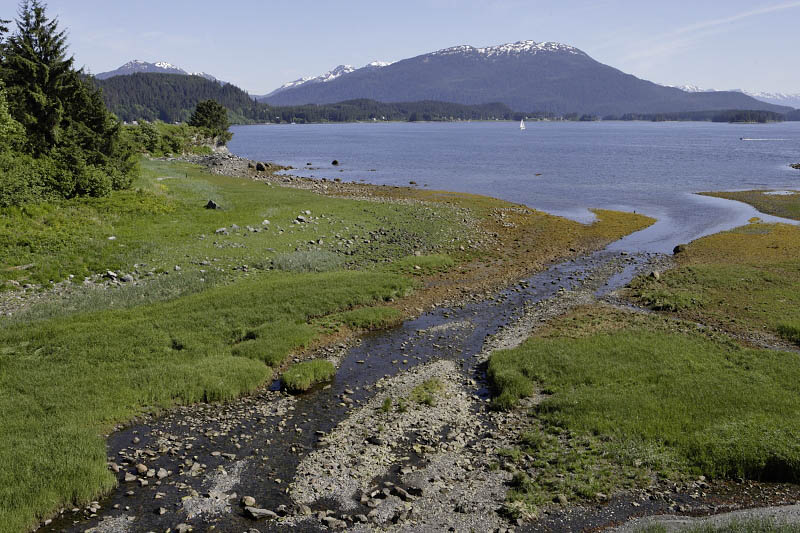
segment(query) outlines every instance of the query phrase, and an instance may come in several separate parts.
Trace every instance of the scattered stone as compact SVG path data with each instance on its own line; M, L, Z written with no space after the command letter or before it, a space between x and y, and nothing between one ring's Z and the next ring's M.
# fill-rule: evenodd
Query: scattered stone
M219 205L214 201L213 200L209 200L207 204L205 205L205 209L209 209L214 210L219 209Z
M120 278L122 282L124 282L128 283L133 282L135 278L130 274L126 274Z
M249 506L245 507L246 512L249 517L255 520L266 519L277 519L278 515L274 512L266 509L261 509Z

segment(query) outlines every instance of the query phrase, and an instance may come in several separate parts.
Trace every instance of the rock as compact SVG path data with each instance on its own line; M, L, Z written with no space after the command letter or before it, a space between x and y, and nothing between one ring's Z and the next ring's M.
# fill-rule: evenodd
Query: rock
M261 224L264 226L266 226L270 225L270 221L266 219L264 220L263 220Z
M218 228L215 232L215 234L220 235L228 235L228 233L227 228L223 227L224 228Z
M680 245L675 246L673 250L673 254L676 255L685 252L687 249L687 245L683 244L678 244Z
M167 509L163 507L159 507L159 508L155 510L155 513L159 515L163 515L166 514L167 510Z
M181 267L179 265L175 265L174 267L174 271L179 272L177 271L181 271Z
M134 475L130 473L126 473L124 477L124 481L127 483L135 482L137 479L138 478Z
M327 516L323 518L320 520L330 528L333 529L343 529L347 527L347 523L343 521L331 516Z
M313 513L311 509L308 505L302 504L298 507L298 514L302 516L309 516Z
M651 271L649 275L649 277L657 281L661 279L661 275L660 272L656 271Z
M105 277L114 280L118 277L117 276L116 272L110 270L105 273Z
M175 530L179 533L187 533L191 531L193 531L193 529L190 525L183 523L176 525Z
M797 164L790 164L791 168L795 169L800 170L800 163L795 163Z
M214 201L213 200L209 200L205 206L205 209L210 209L214 210L219 209L219 205Z
M159 479L164 479L164 478L168 477L169 474L168 471L163 468L159 468L156 475L158 478Z
M339 161L335 159L334 159L331 164L334 166L338 166L339 165Z
M244 496L242 499L242 505L246 507L255 507L256 501L252 496Z
M257 162L255 166L256 170L260 172L262 172L267 170L267 166L263 163L261 162Z
M382 438L375 436L371 436L367 438L367 442L374 445L380 446L384 444L385 444L385 442Z
M562 505L567 505L568 501L567 497L563 494L558 494L554 499L553 501Z
M256 508L248 505L245 509L247 515L251 518L255 520L266 519L277 519L278 515L272 511L265 509Z
M132 282L134 281L134 277L130 274L126 274L120 278L122 282L126 282L127 283Z

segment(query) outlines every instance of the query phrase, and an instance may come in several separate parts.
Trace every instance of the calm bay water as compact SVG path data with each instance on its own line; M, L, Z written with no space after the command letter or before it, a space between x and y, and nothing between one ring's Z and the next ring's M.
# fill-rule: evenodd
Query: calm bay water
M593 220L588 208L606 208L642 212L658 219L658 223L613 245L620 250L668 252L677 244L745 223L754 216L773 221L745 204L695 195L702 191L800 188L800 172L788 166L800 160L800 122L764 125L741 125L701 123L604 122L592 123L530 122L526 131L520 131L516 122L476 122L472 123L407 123L235 126L230 151L244 157L290 165L300 169L292 173L303 176L406 186L412 180L428 188L486 194L585 222ZM341 163L337 168L330 164L335 158Z

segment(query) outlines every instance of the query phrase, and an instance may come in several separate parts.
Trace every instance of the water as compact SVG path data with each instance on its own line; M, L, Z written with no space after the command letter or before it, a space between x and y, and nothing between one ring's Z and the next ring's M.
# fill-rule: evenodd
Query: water
M741 125L704 123L597 122L591 123L530 122L524 132L513 122L476 122L472 123L403 123L236 126L230 150L243 157L291 165L299 169L292 173L303 176L406 186L411 180L429 188L478 193L512 201L584 222L594 219L588 208L605 208L639 212L658 218L658 223L613 245L614 250L669 252L677 244L745 223L754 216L773 221L745 204L695 195L703 191L800 188L800 172L788 166L800 160L800 122L763 125ZM334 158L341 163L337 168L330 164Z

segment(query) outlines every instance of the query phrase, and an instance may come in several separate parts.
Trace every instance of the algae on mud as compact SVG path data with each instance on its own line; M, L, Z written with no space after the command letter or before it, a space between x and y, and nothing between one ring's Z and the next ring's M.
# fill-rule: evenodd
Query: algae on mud
M390 303L406 314L409 307L433 302L452 291L503 282L485 275L493 270L513 275L580 249L597 247L651 222L637 215L603 213L598 223L587 226L490 199L466 195L444 202L402 201L402 191L382 201L335 198L243 179L211 175L189 164L146 161L136 191L119 193L102 200L82 200L4 211L0 229L1 277L46 286L52 281L112 270L133 275L129 287L96 280L90 290L64 283L32 308L26 318L12 316L0 321L0 380L5 393L0 399L0 479L0 531L20 531L66 506L82 505L117 483L107 468L102 435L139 414L189 402L229 400L263 385L290 354L324 341L332 323L374 326L371 313L345 314L350 311ZM286 270L272 268L275 258L300 251L312 254L284 262ZM340 255L343 261L326 261L319 269L316 252ZM223 209L202 209L210 197ZM379 322L396 318L382 312ZM158 290L148 291L149 283L161 284ZM481 261L486 270L472 268Z

